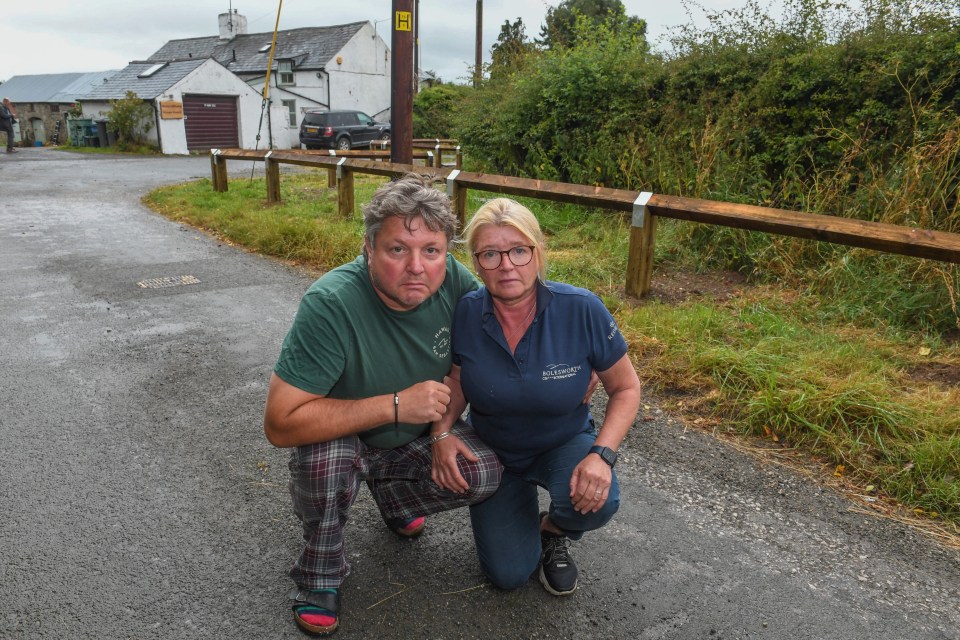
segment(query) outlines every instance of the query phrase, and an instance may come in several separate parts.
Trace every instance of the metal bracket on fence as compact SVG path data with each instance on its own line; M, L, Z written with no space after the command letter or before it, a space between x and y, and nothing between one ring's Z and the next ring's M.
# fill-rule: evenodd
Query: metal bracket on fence
M264 161L266 161L272 155L273 151L274 150L271 150L267 152L264 157Z
M336 156L337 154L335 149L329 149L328 151L328 155L332 156Z
M342 166L345 162L347 158L341 158L338 162L336 166L336 175L338 182L342 177Z
M454 192L456 178L460 172L460 169L455 169L448 175L446 179L447 187L447 196L453 198Z
M428 160L428 166L433 166L434 162L433 161L434 156L433 152L428 150L427 152Z
M652 192L641 192L633 204L632 227L643 228L649 215L647 204L653 194Z

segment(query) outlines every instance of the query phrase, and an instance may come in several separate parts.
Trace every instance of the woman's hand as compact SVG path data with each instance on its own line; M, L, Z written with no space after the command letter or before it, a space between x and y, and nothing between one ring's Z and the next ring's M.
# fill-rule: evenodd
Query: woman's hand
M467 445L453 433L432 445L432 465L431 478L439 487L461 495L469 489L469 485L460 472L457 462L457 456L462 455L465 459L476 463L479 459Z
M596 454L588 454L575 468L571 477L570 485L571 491L570 495L574 509L583 514L598 511L606 502L612 482L612 471L609 465Z

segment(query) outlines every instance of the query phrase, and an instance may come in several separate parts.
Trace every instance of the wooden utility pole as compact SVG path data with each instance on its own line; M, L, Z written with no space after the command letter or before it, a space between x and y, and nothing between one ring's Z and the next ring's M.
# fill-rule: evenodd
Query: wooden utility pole
M414 54L413 77L413 91L414 95L419 94L420 54L419 23L419 8L420 0L415 0L414 19Z
M476 25L475 50L474 87L479 86L482 76L482 24L483 4L482 0L477 0L476 7Z
M392 52L391 85L391 163L412 164L412 138L413 62L414 39L413 34L413 0L393 0L393 25L391 43Z

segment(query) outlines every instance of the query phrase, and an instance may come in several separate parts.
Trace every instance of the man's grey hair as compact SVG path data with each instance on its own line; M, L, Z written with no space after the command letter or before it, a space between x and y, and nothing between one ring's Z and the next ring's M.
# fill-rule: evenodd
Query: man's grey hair
M365 237L373 248L376 236L385 220L390 217L402 217L405 225L408 230L414 218L420 217L431 231L442 231L445 235L449 246L453 245L458 221L452 211L451 202L446 194L434 188L431 176L410 173L398 180L389 182L377 189L370 201L363 208Z

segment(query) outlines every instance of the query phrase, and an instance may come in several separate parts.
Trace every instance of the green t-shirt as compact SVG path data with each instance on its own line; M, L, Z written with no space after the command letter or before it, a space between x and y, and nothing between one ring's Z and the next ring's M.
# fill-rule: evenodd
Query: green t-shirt
M478 287L477 281L467 268L448 255L445 279L439 291L412 311L394 311L384 304L371 285L365 260L362 256L323 275L303 296L294 322L284 341L275 372L284 381L308 393L341 399L359 399L400 391L425 380L441 381L451 367L451 326L454 309L459 298ZM359 434L365 443L376 448L394 448L405 444L426 432L428 424L399 424L396 428L392 422Z

